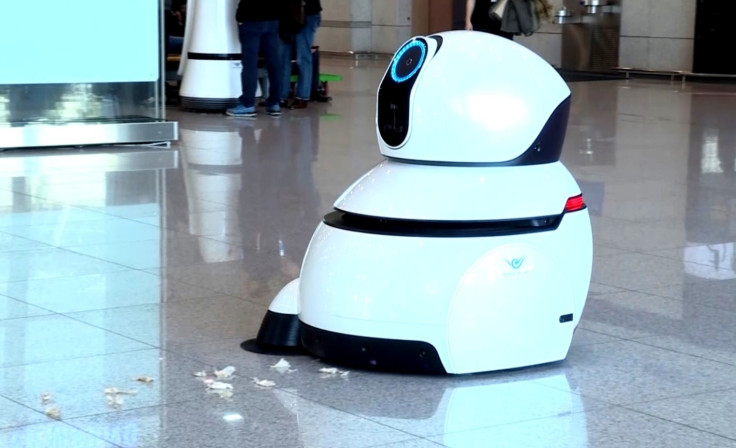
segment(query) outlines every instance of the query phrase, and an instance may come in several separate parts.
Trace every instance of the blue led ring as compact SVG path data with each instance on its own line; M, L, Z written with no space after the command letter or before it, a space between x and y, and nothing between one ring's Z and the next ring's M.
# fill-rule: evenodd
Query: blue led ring
M414 40L403 47L395 57L391 69L391 77L396 83L400 83L406 81L416 74L421 67L425 59L427 50L425 44L418 40ZM419 47L421 51L421 55L419 61L409 74L399 78L397 71L397 65L407 51L414 47Z

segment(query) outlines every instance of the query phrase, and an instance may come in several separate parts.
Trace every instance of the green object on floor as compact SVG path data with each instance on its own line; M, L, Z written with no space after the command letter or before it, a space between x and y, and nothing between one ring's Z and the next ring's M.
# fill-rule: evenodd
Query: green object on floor
M321 82L335 82L340 81L343 79L341 75L333 74L320 73L319 80ZM292 75L291 78L291 82L297 82L298 78L298 75Z
M320 120L324 122L330 122L339 121L341 117L339 114L330 113L326 113L319 116Z

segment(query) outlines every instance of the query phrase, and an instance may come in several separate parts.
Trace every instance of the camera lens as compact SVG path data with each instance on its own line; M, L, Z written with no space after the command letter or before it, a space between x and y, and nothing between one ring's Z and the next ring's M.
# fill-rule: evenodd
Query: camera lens
M404 82L416 74L424 61L426 56L427 48L425 43L419 40L413 40L405 45L396 55L391 66L391 76L394 81L398 83Z

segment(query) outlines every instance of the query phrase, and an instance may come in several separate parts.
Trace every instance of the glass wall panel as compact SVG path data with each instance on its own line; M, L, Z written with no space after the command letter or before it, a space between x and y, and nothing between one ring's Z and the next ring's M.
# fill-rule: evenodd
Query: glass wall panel
M49 0L0 0L0 54L3 59L3 68L0 72L0 149L30 147L160 142L176 139L176 124L165 120L163 89L163 35L162 30L163 0L70 0L66 2L53 2Z

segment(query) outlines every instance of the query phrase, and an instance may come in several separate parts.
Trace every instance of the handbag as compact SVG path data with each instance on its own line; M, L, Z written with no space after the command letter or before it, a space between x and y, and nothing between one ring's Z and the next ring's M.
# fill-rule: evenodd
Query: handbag
M508 0L499 0L495 2L492 2L489 11L489 17L495 20L501 20L503 16Z
M539 21L552 21L554 17L554 8L549 0L534 0L535 8L535 15Z

